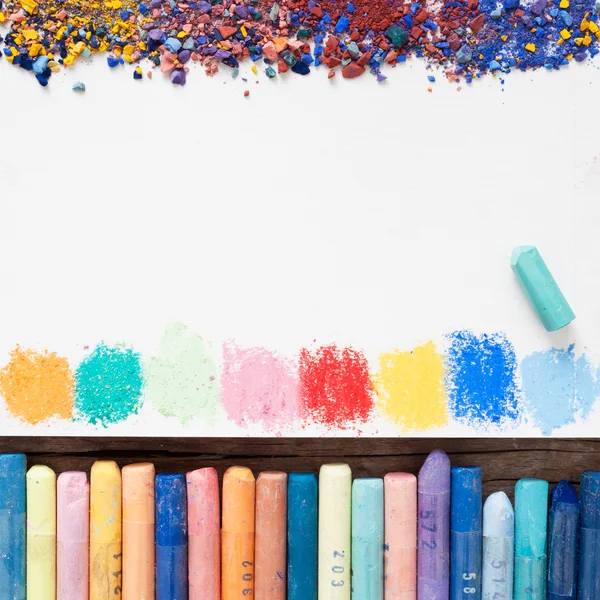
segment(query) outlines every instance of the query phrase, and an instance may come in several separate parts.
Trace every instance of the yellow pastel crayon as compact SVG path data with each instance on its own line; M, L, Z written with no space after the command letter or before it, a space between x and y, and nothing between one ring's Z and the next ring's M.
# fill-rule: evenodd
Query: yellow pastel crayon
M113 461L97 461L92 465L90 481L90 595L89 600L113 600L121 597L122 565L122 548L121 473L117 464Z
M29 469L26 476L27 494L27 592L26 596L28 600L55 600L56 592L56 476L53 470L46 466L36 465Z

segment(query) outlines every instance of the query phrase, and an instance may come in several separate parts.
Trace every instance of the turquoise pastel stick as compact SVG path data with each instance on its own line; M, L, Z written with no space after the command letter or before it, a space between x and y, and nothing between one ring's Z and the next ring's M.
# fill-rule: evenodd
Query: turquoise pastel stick
M548 482L537 479L522 479L517 482L515 490L515 554L514 577L514 600L546 600L546 549L548 506Z
M567 325L575 319L575 315L535 246L518 246L513 249L511 260L511 266L523 289L543 323L547 331L555 331Z
M354 480L352 488L352 596L353 600L384 600L384 495L383 479L377 478L363 478Z

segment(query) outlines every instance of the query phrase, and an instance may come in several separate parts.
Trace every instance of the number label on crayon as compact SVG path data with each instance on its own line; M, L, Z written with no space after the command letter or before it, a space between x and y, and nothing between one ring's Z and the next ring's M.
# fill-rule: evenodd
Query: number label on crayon
M476 580L477 578L477 574L475 573L463 573L462 577L464 581L469 581ZM474 587L464 587L463 589L463 593L468 594L475 594L476 592L476 588Z
M244 583L253 582L253 572L242 573L242 580ZM252 596L253 592L252 588L245 588L241 590L243 596ZM242 561L242 569L248 569L253 567L253 563L249 561Z
M433 550L437 549L437 544L436 540L426 541L428 540L421 540L422 549L423 548Z
M343 565L333 565L331 571L338 575L343 574L345 570ZM345 584L343 579L332 579L330 584L334 587L341 587ZM334 549L333 554L333 559L341 559L345 558L345 551L340 552Z

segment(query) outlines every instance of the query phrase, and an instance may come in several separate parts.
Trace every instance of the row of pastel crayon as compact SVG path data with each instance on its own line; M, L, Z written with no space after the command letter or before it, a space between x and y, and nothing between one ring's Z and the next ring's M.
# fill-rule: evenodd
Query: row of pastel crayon
M348 464L323 464L318 477L311 473L264 472L256 479L247 467L231 467L224 475L221 508L217 472L209 467L184 474L156 474L151 463L128 465L121 471L113 461L98 461L92 467L89 486L84 472L65 472L57 478L50 468L36 465L26 472L26 456L17 454L0 455L0 600L107 600L117 598L128 600L241 600L248 598L265 600L473 600L575 600L600 600L600 472L584 472L581 481L581 504L573 486L564 480L554 488L548 524L548 483L537 479L519 479L515 491L515 512L503 491L492 494L483 505L480 467L453 467L444 452L436 449L426 460L417 477L406 473L390 473L383 478L353 478Z

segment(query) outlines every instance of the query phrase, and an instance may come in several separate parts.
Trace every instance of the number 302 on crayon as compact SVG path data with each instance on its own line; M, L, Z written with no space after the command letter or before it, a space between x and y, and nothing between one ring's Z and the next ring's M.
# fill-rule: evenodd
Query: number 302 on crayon
M253 563L249 561L242 561L242 568L248 571L242 574L242 581L245 583L249 583L253 581L253 575L252 571ZM242 588L242 596L251 596L253 592L252 587Z

